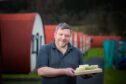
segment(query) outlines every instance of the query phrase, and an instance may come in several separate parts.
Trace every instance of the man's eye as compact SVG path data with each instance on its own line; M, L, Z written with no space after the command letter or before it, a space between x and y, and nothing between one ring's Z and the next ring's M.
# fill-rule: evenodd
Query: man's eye
M61 36L64 34L59 34Z
M71 37L69 35L65 35L65 37Z

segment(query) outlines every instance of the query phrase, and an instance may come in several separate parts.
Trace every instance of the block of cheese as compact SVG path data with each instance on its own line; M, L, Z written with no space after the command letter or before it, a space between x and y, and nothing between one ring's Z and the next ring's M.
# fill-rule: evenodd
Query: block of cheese
M75 75L82 75L87 74L98 73L102 72L102 71L101 67L100 69L98 65L90 65L87 64L83 65L79 65L79 68L78 66L74 72L75 72Z

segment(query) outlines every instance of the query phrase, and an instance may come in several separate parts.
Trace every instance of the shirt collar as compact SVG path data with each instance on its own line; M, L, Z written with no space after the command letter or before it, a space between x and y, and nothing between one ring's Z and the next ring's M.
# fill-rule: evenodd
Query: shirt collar
M73 47L69 42L68 47L68 51L72 49ZM54 41L53 40L52 47L54 49L56 49L56 46Z

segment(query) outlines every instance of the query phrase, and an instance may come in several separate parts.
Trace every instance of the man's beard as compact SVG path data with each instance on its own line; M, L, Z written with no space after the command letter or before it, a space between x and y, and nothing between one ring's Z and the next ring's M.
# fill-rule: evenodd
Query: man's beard
M67 44L63 42L59 42L59 46L63 48L64 48L68 45Z

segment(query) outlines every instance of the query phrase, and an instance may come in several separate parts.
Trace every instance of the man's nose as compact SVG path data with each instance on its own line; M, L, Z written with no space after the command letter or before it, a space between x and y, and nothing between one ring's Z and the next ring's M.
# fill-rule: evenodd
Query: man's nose
M66 38L64 34L62 37L62 39L65 39Z

